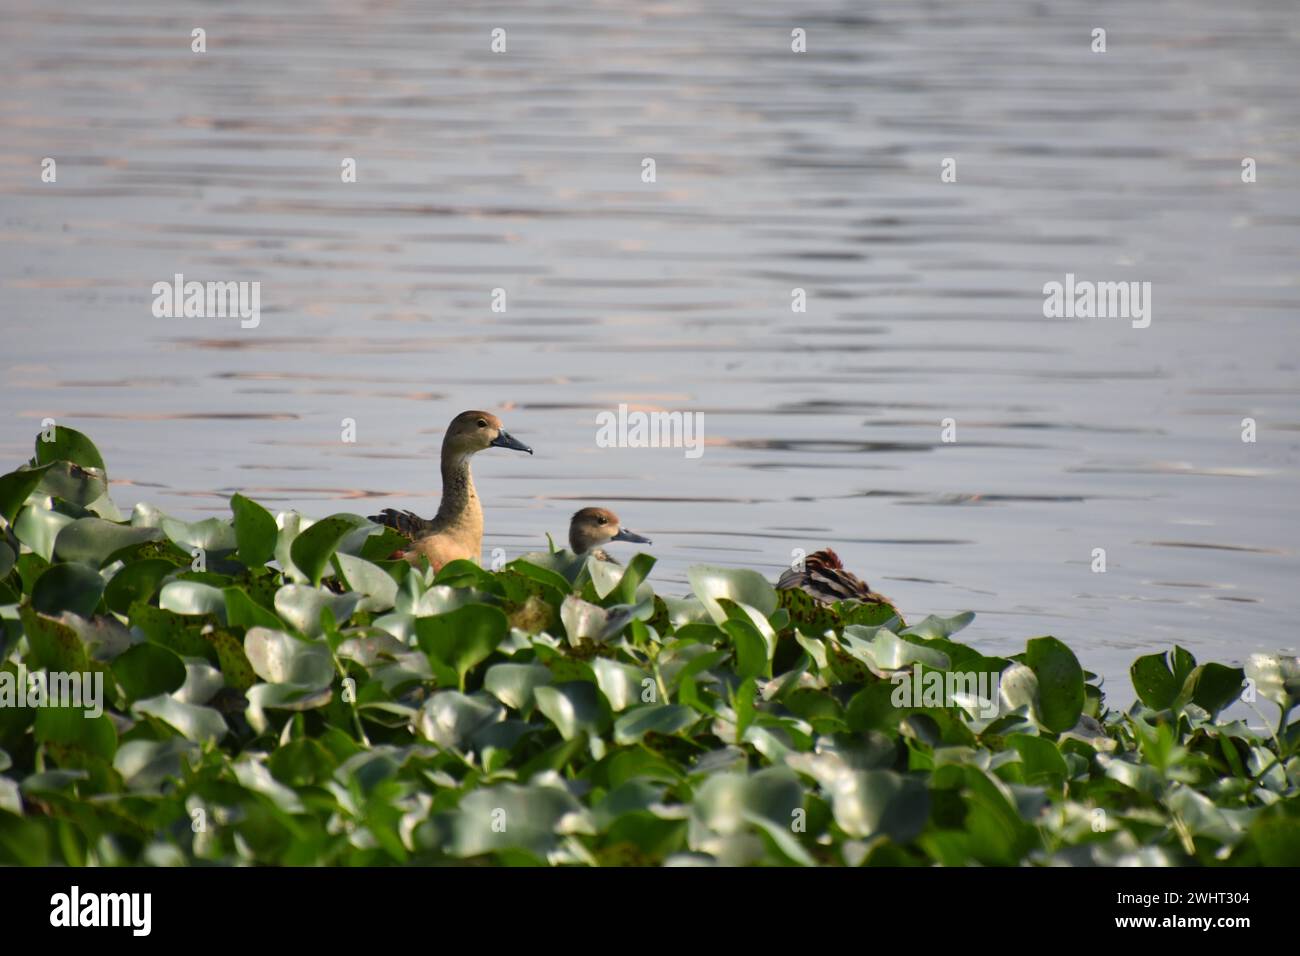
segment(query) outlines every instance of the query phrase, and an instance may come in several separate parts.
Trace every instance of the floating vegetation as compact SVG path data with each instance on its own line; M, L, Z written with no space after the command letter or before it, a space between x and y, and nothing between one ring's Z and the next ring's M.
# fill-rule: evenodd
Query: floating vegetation
M105 462L86 436L61 426L28 463L0 480L0 864L413 864L459 862L573 865L1300 864L1300 723L1289 720L1300 695L1300 660L1257 654L1242 668L1198 662L1182 647L1138 659L1131 670L1139 700L1125 713L1107 708L1098 680L1060 640L1039 636L1010 658L988 656L954 639L974 615L906 621L890 604L820 604L802 591L778 591L754 570L693 567L688 596L656 595L648 580L655 559L640 553L624 567L562 551L524 555L495 574L463 560L432 572L388 557L404 539L358 515L276 515L235 494L230 517L183 522L142 503L125 519L109 500Z

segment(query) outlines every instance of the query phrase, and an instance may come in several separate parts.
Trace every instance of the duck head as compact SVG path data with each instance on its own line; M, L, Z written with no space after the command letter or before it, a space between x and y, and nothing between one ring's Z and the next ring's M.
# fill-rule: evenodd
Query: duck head
M618 516L608 509L589 507L581 510L574 514L571 520L569 536L570 548L577 554L583 554L593 549L599 548L610 541L623 541L648 544L652 543L649 539L622 528Z
M498 417L486 411L470 410L461 413L454 418L448 428L443 442L444 453L449 452L456 457L466 457L491 447L503 447L533 453L532 449L507 433Z

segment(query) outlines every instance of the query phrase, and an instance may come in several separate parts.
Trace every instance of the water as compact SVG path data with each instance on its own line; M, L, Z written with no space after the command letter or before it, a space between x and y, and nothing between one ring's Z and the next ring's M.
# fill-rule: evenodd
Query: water
M989 652L1013 652L1038 633L1062 637L1124 698L1130 659L1181 642L1201 658L1238 662L1254 649L1295 651L1300 405L1296 358L1300 10L1289 0L1084 5L888 3L726 3L475 4L472 12L413 2L288 3L0 3L0 316L0 455L17 465L46 415L90 433L107 456L119 506L146 500L186 518L225 512L232 491L312 515L400 506L431 514L438 506L436 453L445 421L463 408L492 408L537 456L492 450L474 464L487 511L486 549L535 550L582 504L606 504L655 543L659 587L682 592L690 563L753 566L774 578L795 549L828 546L910 615L976 610L967 638ZM1153 323L1139 330L1123 319L1044 319L1042 286L1070 272L1082 279L1153 282ZM237 319L154 319L151 286L180 272L188 279L262 282L261 326L243 331ZM597 448L595 414L623 402L637 408L704 412L706 450ZM791 28L808 30L808 54L790 53ZM489 53L492 28L506 28L508 53ZM1094 26L1108 29L1108 53L1089 51ZM207 54L189 52L193 27L207 29ZM791 313L792 288L807 289L808 313ZM957 183L939 182L944 157L957 159ZM343 158L357 159L358 183L341 183ZM45 156L57 159L57 183L39 181ZM1240 182L1245 156L1258 162L1258 183ZM642 158L657 160L657 183L641 183ZM342 419L357 420L358 442L340 442ZM1242 443L1244 417L1258 421L1258 442ZM508 311L490 311L492 289L506 289ZM942 419L956 420L957 443L941 442ZM1107 573L1092 573L1093 548L1106 549Z

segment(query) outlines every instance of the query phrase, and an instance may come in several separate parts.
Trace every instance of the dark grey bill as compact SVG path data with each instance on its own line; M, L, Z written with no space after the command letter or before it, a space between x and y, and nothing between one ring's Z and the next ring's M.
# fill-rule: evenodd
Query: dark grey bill
M620 531L616 534L612 540L617 541L624 541L637 543L652 544L652 540L625 529L620 529Z
M498 435L490 444L496 447L501 447L523 451L533 455L533 450L528 446L519 441L510 435L506 431L500 430Z

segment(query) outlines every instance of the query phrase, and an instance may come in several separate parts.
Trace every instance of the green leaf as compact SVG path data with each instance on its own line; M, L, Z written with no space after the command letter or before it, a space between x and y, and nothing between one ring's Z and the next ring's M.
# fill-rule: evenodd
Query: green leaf
M1219 712L1238 699L1244 690L1245 672L1242 668L1230 667L1212 662L1196 666L1189 678L1184 691L1196 705L1208 711L1215 719Z
M593 736L598 736L608 717L605 702L598 692L596 686L586 681L576 681L555 685L538 686L534 692L538 709L555 725L565 740L571 740L581 731Z
M161 520L160 527L167 538L191 556L196 549L209 553L233 551L237 545L234 527L230 521L214 517L191 523L164 516Z
M689 727L698 721L702 716L689 707L672 704L650 704L629 711L618 718L614 725L614 740L621 745L638 743L648 732L666 735L675 734Z
M486 728L503 720L505 712L496 701L484 694L466 695L458 691L444 690L434 694L425 702L415 720L414 725L419 734L441 748L467 752L474 737Z
M591 662L598 686L614 712L620 712L635 703L639 703L643 688L642 682L647 678L647 674L637 667L605 658L597 658Z
M273 557L278 537L278 528L274 517L262 506L240 494L234 494L230 501L239 560L248 567L259 567L265 564Z
M883 628L873 629L852 625L844 628L842 642L850 652L871 664L878 670L898 670L918 662L931 670L946 670L950 668L950 658L942 652L908 640Z
M736 673L742 680L760 676L770 676L769 646L761 634L747 621L729 620L720 624L730 637L735 649Z
M281 619L295 629L310 637L320 636L323 632L321 621L323 611L328 609L336 621L344 621L350 618L360 599L359 595L353 593L337 595L322 591L310 586L291 584L278 588L274 600L275 610Z
M458 589L471 589L476 588L489 593L499 593L496 577L492 572L480 566L476 561L468 559L456 559L445 564L437 573L434 580L434 585L447 586Z
M149 602L158 592L163 580L169 575L176 571L176 566L166 559L150 558L125 565L109 580L104 593L105 604L113 612L125 615L134 602Z
M159 597L159 608L183 615L214 615L223 621L226 608L226 599L222 589L209 584L188 580L173 580L163 585Z
M552 673L547 667L532 663L498 663L487 669L484 679L484 689L490 692L505 705L515 710L526 713L530 712L535 705L534 692L537 687L552 683Z
M624 568L611 562L602 560L594 556L588 556L588 572L597 598L603 601L608 595L614 591L622 577Z
M36 494L57 498L83 508L98 502L106 496L108 485L106 476L102 469L88 468L66 461L58 461L48 465L43 472Z
M1021 818L1010 789L1003 783L977 767L967 765L963 769L965 786L961 793L966 806L965 824L970 837L970 853L978 861L993 865L1011 865L1034 847L1035 833Z
M540 862L558 845L559 837L556 831L562 820L571 819L584 813L582 807L563 787L503 784L471 792L463 799L449 823L449 833L445 848L452 856L464 858L514 850L520 851Z
M1076 725L1083 710L1085 696L1083 671L1072 651L1060 641L1051 636L1029 640L1023 662L1035 673L1038 684L1038 717L1043 726L1055 733L1067 731Z
M772 759L772 754L763 748L759 742L747 737L747 731L754 722L758 712L756 705L757 685L754 677L748 677L741 682L732 696L732 706L735 713L735 738L737 742L751 739L764 755Z
M717 773L709 776L698 789L691 807L692 820L699 826L724 836L738 834L752 826L754 818L760 818L789 831L803 809L804 791L795 773L786 767L772 767L749 775L734 773Z
M604 608L583 600L575 595L568 595L564 600L560 609L561 622L571 645L576 646L583 640L602 641L609 623L609 612Z
M373 563L388 560L396 552L405 550L409 545L409 540L399 533L391 528L384 527L365 538L360 550L358 556Z
M115 678L130 701L171 693L180 688L186 680L186 668L178 656L160 645L149 643L143 643L134 646L113 660L111 667Z
M41 483L44 473L51 466L44 466L39 468L21 468L16 471L0 476L0 515L7 521L12 523L21 507Z
M55 542L55 552L62 560L84 562L97 568L104 564L107 558L122 549L148 541L162 539L162 533L157 529L129 526L95 517L83 517L62 528Z
M248 628L259 626L274 629L282 628L282 622L276 615L252 599L241 587L228 587L223 589L225 605L225 617L228 625L233 628Z
M254 671L262 680L275 684L290 684L315 691L329 686L335 677L333 658L328 645L323 642L304 641L283 632L255 626L244 637L244 650Z
M364 559L339 552L334 556L349 589L364 596L357 606L358 611L385 611L394 607L398 591L397 581L383 569Z
M36 582L31 595L31 605L37 611L48 616L57 616L64 611L70 611L84 618L93 616L105 588L105 582L98 572L83 564L70 563L52 565L42 573Z
M197 751L197 747L192 743L181 738L169 738L163 741L133 740L120 744L114 759L114 768L122 777L128 788L134 791L157 791L169 779L179 780L183 777L184 769Z
M212 708L184 703L166 694L135 701L131 708L135 713L155 717L179 731L186 738L197 742L218 741L228 733L226 722L218 711Z
M916 838L925 826L929 812L929 791L923 780L884 769L875 769L840 774L834 778L830 793L835 821L848 835L858 838L868 838L883 835L898 843L906 843Z
M333 774L339 762L320 742L312 738L304 738L291 741L277 749L270 759L269 768L276 779L296 788L325 783Z
M529 555L511 562L507 565L507 569L512 570L529 579L544 585L561 594L567 594L570 590L570 579L548 564L542 567L531 560L539 555ZM543 556L545 560L550 561L551 556Z
M131 625L141 631L149 641L166 647L183 657L205 657L216 663L217 655L212 645L201 636L198 625L173 612L137 602L131 605L128 614Z
M505 638L509 630L508 620L500 609L489 605L471 604L436 617L418 619L416 623L417 638L420 648L435 662L453 670L457 674L460 688L464 690L466 673L488 657Z
M74 519L61 513L29 505L21 510L16 519L13 527L14 533L20 542L47 562L52 562L55 542L62 529L72 523Z
M103 713L93 716L87 716L86 711L92 709L83 691L82 706L44 706L38 709L33 729L36 739L48 745L56 745L63 751L74 751L90 755L111 762L117 749L117 734L112 721Z
M688 578L695 594L700 600L715 623L720 624L728 619L727 613L718 602L718 598L724 598L753 608L764 617L770 616L778 606L777 594L773 586L756 571L703 565L695 565L688 570Z
M43 465L58 461L68 461L81 466L105 470L106 466L101 454L90 439L82 433L66 426L56 425L52 430L52 441L44 441L44 432L38 434L35 441L35 457L38 465Z
M1154 654L1138 658L1130 668L1130 675L1135 689L1143 703L1155 710L1165 710L1173 707L1195 664L1194 658L1179 647L1165 654Z
M975 618L974 612L964 612L947 618L943 618L933 615L928 616L921 621L899 632L899 637L916 637L924 639L945 639L968 626Z
M339 513L318 521L294 539L290 551L293 563L315 586L319 584L324 571L339 545L351 532L367 523L362 517L353 514Z
M65 623L40 614L31 607L22 607L19 611L25 635L28 641L34 666L46 668L51 671L74 672L83 672L89 668L89 660L85 647L77 633Z
M1288 714L1300 699L1300 658L1278 655L1252 654L1248 659L1244 674L1253 682L1258 694L1278 705L1282 713L1281 721L1284 726Z
M1300 816L1287 816L1280 806L1273 806L1261 812L1250 825L1248 836L1259 856L1259 861L1264 867L1300 867Z
M212 628L204 632L203 637L215 652L221 673L227 686L240 691L245 691L254 684L256 676L246 655L241 638L238 634L222 628Z
M325 707L333 698L333 692L331 687L313 688L291 683L257 683L248 688L246 695L248 705L245 712L250 726L258 733L265 733L270 725L264 712L268 709L274 709L300 712Z
M653 556L643 553L637 553L628 564L618 584L613 593L613 603L620 604L636 604L636 595L638 587L649 575L656 562Z
M1007 737L1007 742L1020 754L1024 782L1031 785L1059 788L1063 786L1069 775L1068 767L1059 750L1049 739L1023 734L1012 734Z
M1242 816L1219 807L1206 796L1181 783L1173 783L1165 800L1167 807L1192 835L1208 838L1221 845L1233 846L1245 836L1245 825Z

